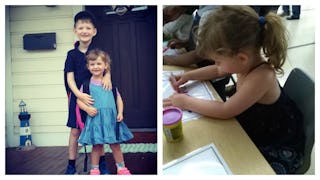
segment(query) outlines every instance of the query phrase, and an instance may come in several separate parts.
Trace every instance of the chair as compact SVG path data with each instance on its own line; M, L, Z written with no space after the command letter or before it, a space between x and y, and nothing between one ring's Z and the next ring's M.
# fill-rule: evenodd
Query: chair
M314 110L315 99L314 90L314 81L299 68L294 68L290 73L284 85L283 89L288 95L296 104L302 113L304 117L303 130L304 128L305 136L306 140L304 150L304 160L303 164L296 172L296 174L303 174L309 169L311 161L311 154L314 143L314 129L315 125Z

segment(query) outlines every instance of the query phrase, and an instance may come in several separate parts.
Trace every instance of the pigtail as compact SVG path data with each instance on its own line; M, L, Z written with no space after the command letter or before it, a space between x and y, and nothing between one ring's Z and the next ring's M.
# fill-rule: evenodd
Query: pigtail
M268 60L268 61L274 68L276 72L276 73L281 74L284 72L282 68L283 65L287 56L287 49L288 45L287 41L288 37L286 29L282 22L281 18L277 15L271 12L264 17L265 21L264 25L261 25L261 39L262 49L264 54Z

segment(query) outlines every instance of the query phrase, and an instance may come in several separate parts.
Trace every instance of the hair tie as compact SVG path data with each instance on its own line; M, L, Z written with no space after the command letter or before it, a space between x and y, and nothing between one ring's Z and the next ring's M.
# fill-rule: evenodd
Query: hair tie
M265 25L265 20L264 16L260 16L259 21L260 25L263 26Z

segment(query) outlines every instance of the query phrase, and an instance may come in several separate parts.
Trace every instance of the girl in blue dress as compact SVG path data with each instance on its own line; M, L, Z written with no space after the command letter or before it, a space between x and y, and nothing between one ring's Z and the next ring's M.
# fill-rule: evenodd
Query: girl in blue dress
M110 57L104 52L98 49L92 49L87 56L87 67L92 74L89 85L90 94L95 100L94 105L89 106L78 100L77 102L80 108L86 112L87 116L85 126L80 135L79 142L84 145L93 145L91 156L91 167L90 174L95 175L100 174L99 167L99 161L100 153L104 147L104 144L109 144L115 160L117 168L117 173L123 175L129 175L130 171L125 167L123 155L121 151L120 144L133 138L133 135L123 121L123 111L124 107L122 99L117 89L116 94L116 100L112 90L104 90L102 83L103 76L105 72L110 70Z

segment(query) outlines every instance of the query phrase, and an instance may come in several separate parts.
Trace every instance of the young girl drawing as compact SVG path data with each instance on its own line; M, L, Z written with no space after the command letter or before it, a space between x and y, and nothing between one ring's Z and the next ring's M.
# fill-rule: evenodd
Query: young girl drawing
M117 173L123 175L127 175L131 172L125 167L123 155L119 144L133 138L132 134L126 125L123 121L123 111L124 107L122 99L119 92L117 91L115 100L113 91L103 89L102 83L103 75L106 71L110 71L110 57L104 52L98 49L90 50L87 56L87 67L92 75L89 83L90 94L95 100L93 105L89 106L78 100L79 107L88 114L84 128L79 137L79 143L86 145L93 145L91 156L91 167L90 174L95 175L100 174L99 167L99 161L100 153L104 147L104 144L109 144L115 160L117 168ZM114 83L113 86L116 88Z
M193 111L207 116L224 119L235 117L236 118L276 172L280 174L289 174L294 173L296 169L300 167L302 163L302 151L304 142L304 138L302 130L302 115L295 105L283 91L278 82L276 75L284 72L281 68L285 61L287 53L287 40L286 31L279 16L269 12L265 17L259 17L255 11L249 7L245 6L223 6L210 15L200 31L198 38L197 54L209 58L215 61L215 65L209 66L182 74L183 75L175 76L177 82L172 85L177 89L188 80L203 80L212 79L235 73L237 77L236 93L225 102L204 100L191 97L185 94L174 94L167 99L163 99L164 106L174 106Z

